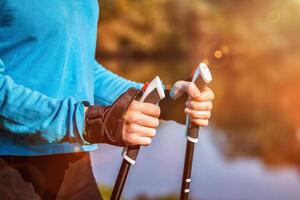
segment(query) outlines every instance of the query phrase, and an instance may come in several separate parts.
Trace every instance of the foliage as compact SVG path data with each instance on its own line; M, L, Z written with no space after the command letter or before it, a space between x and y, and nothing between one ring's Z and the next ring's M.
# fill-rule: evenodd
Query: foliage
M106 200L110 199L111 193L112 195L112 190L113 188L109 186L101 184L99 185L99 189L103 199Z
M200 60L207 62L212 69L214 76L212 87L216 93L215 108L213 123L216 128L224 130L227 140L218 144L229 159L239 156L258 156L268 164L295 164L300 167L299 123L300 113L300 84L299 80L300 72L300 41L298 33L300 33L300 4L298 0L288 0L284 1L274 0L229 1L209 0L204 1L192 0L159 0L155 1L145 0L141 1L122 0L118 1L102 1L102 6L97 56L114 71L132 79L142 81L149 80L156 73L160 74L169 83L188 75L192 67L197 65Z
M149 197L146 195L140 195L136 197L135 200L176 200L178 199L178 195L168 195L157 197Z
M173 194L160 196L158 197L149 197L146 195L140 194L142 195L136 195L138 196L133 199L138 200L174 200L178 199L178 194ZM109 199L111 199L110 198L112 191L112 187L101 184L99 185L99 189L104 200ZM124 197L121 198L124 199Z

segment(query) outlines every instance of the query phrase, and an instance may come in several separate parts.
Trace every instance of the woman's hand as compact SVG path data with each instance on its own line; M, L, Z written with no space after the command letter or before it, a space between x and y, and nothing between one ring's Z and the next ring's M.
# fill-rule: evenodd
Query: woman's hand
M159 125L159 121L158 118L160 114L160 110L159 106L148 103L139 102L134 100L130 105L129 108L124 117L125 121L123 128L122 136L124 141L126 145L148 145L151 143L152 139L156 134L156 129Z
M185 104L186 107L184 112L190 116L190 121L196 125L203 127L204 126L208 126L209 122L209 118L211 117L211 111L213 107L213 103L212 102L214 98L214 94L212 90L210 88L206 87L205 87L203 91L200 92L196 85L194 83L185 81L177 81L174 85L172 89L170 94L173 99L177 99L185 93L186 93L190 96L189 100L187 100Z

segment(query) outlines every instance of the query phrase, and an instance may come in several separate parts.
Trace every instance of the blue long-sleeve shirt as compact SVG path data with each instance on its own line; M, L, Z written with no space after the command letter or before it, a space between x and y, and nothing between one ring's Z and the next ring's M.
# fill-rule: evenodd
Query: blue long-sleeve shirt
M98 15L98 0L93 0L0 0L0 155L42 155L80 151L90 151L98 147L87 143L83 140L84 110L83 101L87 101L91 104L109 105L113 103L116 98L130 87L140 88L141 84L126 80L103 68L95 59L95 51Z

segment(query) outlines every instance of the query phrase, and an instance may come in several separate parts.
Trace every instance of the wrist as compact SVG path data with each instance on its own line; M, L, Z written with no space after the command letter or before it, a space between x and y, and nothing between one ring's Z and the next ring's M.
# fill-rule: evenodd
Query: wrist
M129 106L134 99L135 99L139 92L137 89L132 88L118 98L112 105L107 107L98 105L90 106L85 110L85 133L84 135L87 141L91 143L106 143L119 146L124 146L124 142L123 140L122 133L124 122L123 117Z
M84 108L84 122L83 131L83 135L86 136L87 135L86 130L86 125L87 127L86 121L86 117L88 108L89 107L85 105Z

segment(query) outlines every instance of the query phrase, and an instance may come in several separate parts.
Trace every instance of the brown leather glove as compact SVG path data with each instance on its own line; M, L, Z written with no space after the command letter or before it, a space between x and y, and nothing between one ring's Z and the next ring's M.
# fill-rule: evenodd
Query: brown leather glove
M170 95L170 91L168 90L165 91L166 96L160 103L161 112L160 119L167 120L167 121L170 120L176 121L176 122L181 124L185 124L185 119L186 115L184 112L185 106L185 102L188 98L189 97L185 94L181 97L178 99L174 100Z
M185 101L187 101L188 97L187 93L183 95L179 98L175 100L170 96L170 90L166 89L168 90L165 90L166 97L160 102L161 113L160 118L164 120L173 120L177 122L177 123L184 124L186 123L186 114L184 113L185 105ZM191 77L187 79L184 80L186 81L192 81L192 74Z
M106 106L90 106L87 110L85 114L85 134L84 138L91 143L106 143L119 146L125 146L122 136L122 131L124 123L124 115L128 109L131 103L138 95L142 93L142 91L134 88L130 88L124 93L110 106L104 107Z

